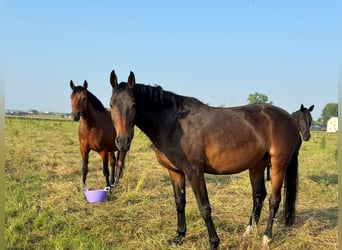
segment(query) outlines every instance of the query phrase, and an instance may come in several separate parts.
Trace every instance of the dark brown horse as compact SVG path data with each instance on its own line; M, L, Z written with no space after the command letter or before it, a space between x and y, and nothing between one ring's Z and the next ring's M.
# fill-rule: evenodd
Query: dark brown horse
M177 232L172 244L181 244L186 232L185 209L186 198L185 191L185 181L189 181L196 198L201 215L205 222L209 237L210 249L218 249L219 239L211 215L211 209L208 197L204 173L223 175L227 175L249 170L250 180L252 185L253 207L247 232L252 228L252 220L258 223L266 192L264 177L264 171L267 164L271 163L273 169L272 174L272 188L269 200L269 216L266 229L264 233L263 246L267 246L271 238L273 221L279 207L283 182L285 187L284 216L286 226L292 225L295 220L295 206L297 190L298 172L298 153L301 143L298 126L286 111L274 106L265 104L244 106L232 108L218 108L210 107L191 97L180 96L164 90L160 87L154 87L142 84L136 84L134 74L131 72L127 82L118 83L114 70L109 78L113 89L111 100L111 108L112 116L117 133L116 143L120 150L129 150L133 134L133 128L136 124L149 138L153 143L156 156L160 164L168 169L174 192L178 221Z
M76 121L80 120L80 123L78 131L80 146L80 150L82 158L82 176L83 185L86 186L86 179L88 171L89 153L91 149L99 153L103 162L103 171L106 181L106 186L117 184L122 175L122 174L126 152L118 152L118 157L117 166L115 170L116 162L114 152L118 150L115 144L116 132L112 122L111 115L110 113L103 105L92 93L87 90L88 85L86 80L82 86L75 86L72 80L70 82L70 86L72 90L71 98L72 114L74 120ZM108 159L112 168L111 177L111 182L109 178Z
M308 108L305 108L302 103L301 106L299 110L295 112L294 111L291 115L296 122L302 136L303 141L307 141L309 140L311 136L310 131L312 120L311 112L313 111L314 107L314 105L312 105Z
M311 112L313 111L314 107L314 105L313 105L308 108L305 108L302 103L299 110L292 113L291 116L295 120L298 127L302 136L303 141L307 141L309 140L311 136L310 131L312 120ZM270 173L270 165L268 165L267 168L267 180L271 180Z

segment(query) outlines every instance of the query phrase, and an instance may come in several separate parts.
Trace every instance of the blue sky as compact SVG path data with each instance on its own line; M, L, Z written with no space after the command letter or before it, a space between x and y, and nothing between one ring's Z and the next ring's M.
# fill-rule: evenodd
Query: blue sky
M80 85L86 78L90 89L107 107L111 93L109 74L114 68L120 81L126 81L130 70L134 71L137 82L160 85L165 89L182 95L193 96L210 105L238 106L246 104L248 95L255 92L264 93L274 104L292 112L297 110L302 103L306 106L315 104L313 118L318 119L326 103L338 102L337 1L326 0L276 1L247 0L215 1L33 1L3 1L3 7L1 11L2 24L5 36L1 39L0 44L6 49L2 52L5 81L5 109L36 109L40 111L71 112L69 79Z

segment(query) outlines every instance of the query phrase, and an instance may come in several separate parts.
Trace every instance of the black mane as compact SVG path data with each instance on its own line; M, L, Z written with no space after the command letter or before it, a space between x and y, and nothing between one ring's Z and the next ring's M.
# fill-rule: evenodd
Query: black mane
M296 111L292 113L291 114L291 115L294 119L299 120L301 119L301 114L303 114L306 119L312 119L311 116L311 115L309 110L305 108L303 111L301 110Z
M297 120L298 119L299 121L300 116L300 112L302 111L299 110L297 111L296 111L292 113L291 114L292 117Z
M163 89L160 85L153 86L142 84L137 83L134 88L135 97L139 102L143 102L147 105L151 104L155 105L159 105L165 107L174 107L177 109L182 108L186 103L193 102L202 103L195 98L191 97L182 96L171 92L163 90ZM121 82L118 87L119 92L121 88L126 88L127 84L126 82Z
M89 91L87 91L87 97L89 101L95 110L97 110L104 113L106 112L106 109L100 100L94 95Z

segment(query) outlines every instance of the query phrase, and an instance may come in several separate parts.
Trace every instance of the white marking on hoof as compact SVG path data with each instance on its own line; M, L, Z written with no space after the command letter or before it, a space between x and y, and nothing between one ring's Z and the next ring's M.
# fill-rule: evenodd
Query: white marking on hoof
M244 231L243 237L246 237L250 235L253 231L253 226L252 225L248 225L245 232Z
M269 249L269 244L271 240L268 236L264 235L263 238L262 244L262 248L263 250L268 249Z

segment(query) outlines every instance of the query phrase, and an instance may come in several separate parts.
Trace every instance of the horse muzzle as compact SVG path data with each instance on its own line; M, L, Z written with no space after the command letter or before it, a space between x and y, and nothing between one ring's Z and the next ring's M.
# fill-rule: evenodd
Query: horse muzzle
M302 139L305 141L309 141L310 137L311 137L310 133L306 133L302 135Z
M78 113L72 113L73 120L75 121L79 121L80 119L80 112L76 112Z
M129 136L124 137L122 136L117 136L115 139L115 143L119 151L128 151L130 149L132 138Z

